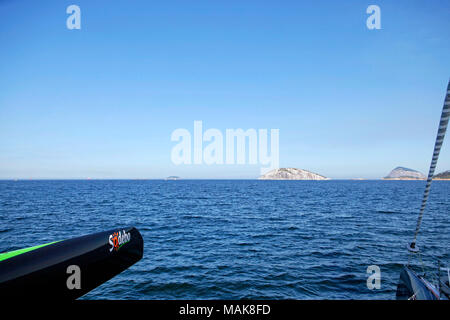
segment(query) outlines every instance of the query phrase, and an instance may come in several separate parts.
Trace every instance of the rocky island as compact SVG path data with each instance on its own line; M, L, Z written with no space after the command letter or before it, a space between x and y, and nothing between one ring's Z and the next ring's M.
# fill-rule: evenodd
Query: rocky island
M272 170L265 174L259 177L259 180L329 180L329 178L323 176L315 173L310 172L306 170L294 168L281 168Z
M170 176L166 178L164 179L166 180L180 180L181 178L177 176Z
M411 169L403 167L397 167L391 171L388 176L387 176L382 179L387 180L424 180L426 179L425 175L418 171Z
M450 180L450 170L448 170L444 172L438 174L433 177L433 180Z

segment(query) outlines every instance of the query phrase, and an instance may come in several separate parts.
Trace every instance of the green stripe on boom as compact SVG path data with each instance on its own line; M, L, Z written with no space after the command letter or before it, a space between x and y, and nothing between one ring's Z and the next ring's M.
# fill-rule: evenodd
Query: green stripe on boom
M60 241L56 241L52 242L44 244L31 247L17 250L3 253L0 253L0 261L2 261L13 257L30 251L46 246L59 242Z

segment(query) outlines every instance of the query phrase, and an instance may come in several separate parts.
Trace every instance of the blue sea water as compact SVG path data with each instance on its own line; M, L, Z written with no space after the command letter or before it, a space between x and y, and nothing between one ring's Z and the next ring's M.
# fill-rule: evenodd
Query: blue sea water
M86 295L85 299L394 299L400 270L408 257L405 245L412 239L425 181L284 181L224 180L134 181L130 180L44 181L0 181L0 252L11 250L125 226L136 226L142 234L145 246L143 259L129 269ZM423 254L423 262L433 281L438 258L444 266L450 266L450 226L449 222L450 202L450 181L437 181L433 183L418 242ZM369 290L366 286L368 265L378 265L381 270L381 289Z

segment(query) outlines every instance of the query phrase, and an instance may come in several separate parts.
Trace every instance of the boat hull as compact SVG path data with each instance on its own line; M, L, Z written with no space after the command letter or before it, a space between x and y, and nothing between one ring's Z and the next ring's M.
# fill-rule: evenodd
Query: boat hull
M123 271L141 259L143 255L143 238L137 229L133 227L118 229L97 233L40 246L5 254L0 262L0 298L62 299L75 299L85 294Z

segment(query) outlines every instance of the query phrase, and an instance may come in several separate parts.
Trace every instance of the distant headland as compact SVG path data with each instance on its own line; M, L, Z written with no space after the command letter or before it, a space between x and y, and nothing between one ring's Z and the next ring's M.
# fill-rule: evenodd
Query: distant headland
M446 170L448 171L442 172L438 174L433 177L433 180L450 180L450 170Z
M281 168L272 170L265 174L259 177L259 180L330 180L327 177L301 169L293 168Z

